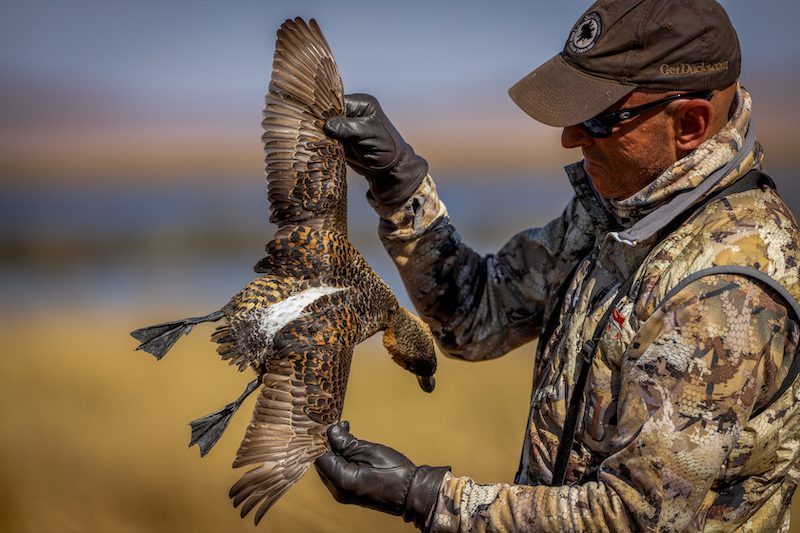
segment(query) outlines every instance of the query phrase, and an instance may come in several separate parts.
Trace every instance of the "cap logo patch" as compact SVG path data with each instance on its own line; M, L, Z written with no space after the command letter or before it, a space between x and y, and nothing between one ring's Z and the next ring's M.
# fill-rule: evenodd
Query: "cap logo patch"
M568 47L571 52L575 54L582 54L593 48L602 33L602 22L600 16L597 12L593 12L586 15L573 29L568 42Z

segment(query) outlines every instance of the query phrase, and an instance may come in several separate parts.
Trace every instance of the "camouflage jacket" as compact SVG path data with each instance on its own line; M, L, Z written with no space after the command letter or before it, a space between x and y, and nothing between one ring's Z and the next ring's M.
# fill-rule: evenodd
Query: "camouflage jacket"
M622 202L606 201L595 194L579 163L566 168L576 193L560 217L543 227L517 233L496 255L479 256L461 242L428 176L409 201L395 209L374 205L381 216L380 236L398 268L418 312L430 324L442 350L450 356L471 361L495 358L539 336L548 317L555 316L553 334L540 345L535 367L529 422L516 484L479 484L467 477L446 476L427 526L434 531L530 530L535 531L719 530L768 531L788 528L789 506L798 478L796 466L800 448L800 387L796 382L761 414L751 415L778 391L796 350L800 331L784 300L765 285L742 275L723 274L698 279L664 302L668 291L688 275L714 265L750 266L774 278L800 301L800 235L793 217L774 189L761 188L734 194L712 203L666 236L663 230L681 214L761 164L761 151L749 126L750 96L740 88L737 109L728 126L641 191ZM567 405L582 362L580 349L629 276L634 281L611 314L593 361L564 486L549 486ZM573 271L559 309L557 292Z

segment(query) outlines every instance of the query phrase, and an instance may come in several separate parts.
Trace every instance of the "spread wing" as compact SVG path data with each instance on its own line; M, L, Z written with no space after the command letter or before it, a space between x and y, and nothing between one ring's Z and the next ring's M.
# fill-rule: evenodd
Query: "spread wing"
M328 117L344 115L343 87L340 76L329 46L315 21L311 19L309 25L299 17L285 22L278 31L272 73L262 124L270 218L279 228L277 237L291 230L280 230L287 226L305 225L318 229L328 229L346 235L346 171L343 146L338 141L328 138L321 128Z
M308 314L286 326L275 338L276 354L267 362L267 371L262 378L263 386L251 421L233 466L258 465L244 474L229 492L235 507L241 505L242 518L258 505L255 517L256 525L270 507L294 484L326 449L326 429L340 418L354 344L360 329L357 314L348 303L346 290L320 299L308 308Z

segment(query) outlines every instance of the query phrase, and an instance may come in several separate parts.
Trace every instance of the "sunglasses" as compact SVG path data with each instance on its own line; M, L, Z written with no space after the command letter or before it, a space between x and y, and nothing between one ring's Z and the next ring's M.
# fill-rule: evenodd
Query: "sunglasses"
M600 114L590 119L579 124L582 130L589 135L596 138L606 138L612 135L613 127L622 121L627 120L646 111L669 103L676 100L683 99L691 99L698 98L706 100L711 100L714 91L699 91L675 94L659 100L631 108L621 109Z

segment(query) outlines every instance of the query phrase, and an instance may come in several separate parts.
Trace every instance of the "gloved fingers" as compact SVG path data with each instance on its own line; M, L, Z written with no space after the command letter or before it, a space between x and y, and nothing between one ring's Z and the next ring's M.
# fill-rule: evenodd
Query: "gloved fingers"
M339 456L332 452L328 451L315 461L315 467L322 483L339 503L349 503L350 499L348 496L349 492L347 487L352 484L352 480L357 473L352 470L358 467L349 463L343 457Z
M332 452L338 455L346 455L346 452L359 444L359 442L349 431L349 423L345 421L331 426L327 431L328 440Z
M347 488L351 481L357 478L359 474L360 467L357 463L350 462L342 456L330 451L328 451L316 459L315 466L319 475L330 489L331 486Z
M345 455L346 459L352 463L379 469L389 469L406 466L410 462L404 455L389 447L364 441L360 441L358 446L351 448Z
M329 450L315 460L315 468L323 483L331 491L330 482L330 478L338 468L337 464L344 459Z
M376 114L381 111L381 107L376 98L371 95L363 93L353 93L344 96L346 116L351 117L364 117Z
M340 457L331 451L327 451L321 455L314 461L314 465L319 473L319 475L325 477L333 471L334 466Z
M349 142L359 141L368 136L368 124L369 118L355 117L342 117L332 117L327 120L323 126L323 131L329 136L342 141Z
M341 467L338 463L344 459L331 452L326 452L314 462L320 480L325 487L331 494L336 501L340 503L345 503L342 499L342 492L335 481L337 472L341 471Z
M349 423L345 422L340 423L330 427L327 432L328 439L332 452L354 465L365 465L380 468L390 468L404 463L405 456L386 446L355 438L349 431Z

